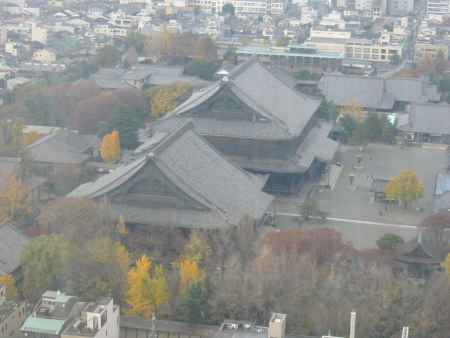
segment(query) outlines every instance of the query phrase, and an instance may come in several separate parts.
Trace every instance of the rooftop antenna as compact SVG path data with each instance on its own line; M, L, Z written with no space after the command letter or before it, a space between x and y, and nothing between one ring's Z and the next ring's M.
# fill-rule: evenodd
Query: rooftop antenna
M351 313L350 326L350 331L349 338L355 338L355 332L356 316L356 312L352 311Z

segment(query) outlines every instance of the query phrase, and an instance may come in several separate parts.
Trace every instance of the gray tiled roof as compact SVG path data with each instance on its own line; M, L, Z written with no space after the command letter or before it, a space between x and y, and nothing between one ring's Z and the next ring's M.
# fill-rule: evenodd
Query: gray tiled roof
M164 225L215 227L227 224L232 225L237 225L243 216L248 215L260 220L272 201L272 197L262 192L266 179L243 171L226 160L203 139L192 132L192 124L185 124L152 148L148 149L146 155L140 157L131 163L123 166L94 182L82 185L70 194L71 197L100 197L117 188L124 183L145 167L147 163L151 162L158 167L169 181L193 199L206 207L210 211L187 210L159 207L149 205L143 208L132 205L112 205L117 212L121 212L127 221L143 223L147 222Z
M87 149L98 146L98 140L96 136L92 135L84 135L68 130L59 130L59 131L44 137L30 145L26 148L30 153L33 160L37 162L67 164L79 164L89 159L90 155L86 154Z
M301 144L296 153L298 158L298 165L307 168L309 168L315 158L316 159L326 162L331 161L334 157L338 148L338 143L328 137L329 134L332 128L332 124L325 121L319 121L310 131L303 142Z
M332 101L338 106L348 105L354 98L361 105L366 108L374 109L389 110L393 108L394 103L394 99L393 95L387 92L385 86L384 78L370 77L352 76L337 74L328 74L323 76L319 82L319 88L325 96L327 100Z
M0 226L0 275L7 274L11 273L19 267L20 263L20 257L23 250L28 241L27 237L21 234L11 225L4 224Z
M440 95L435 85L427 84L424 80L420 79L410 78L391 78L385 80L387 92L391 93L394 97L396 101L401 101L413 103L425 103L431 101L439 101Z
M409 106L409 114L408 123L398 126L399 130L435 134L450 134L450 105L440 104L413 104Z
M235 137L258 139L284 139L299 136L319 106L320 102L316 100L297 92L286 83L273 74L265 67L253 59L239 67L231 73L229 81L225 83L217 82L202 90L194 93L191 97L166 116L167 119L176 117L180 118L187 112L209 99L221 90L223 86L227 86L234 94L248 106L266 118L267 122L246 123L241 121L219 121L215 119L193 118L194 125L200 134L207 135L219 135Z

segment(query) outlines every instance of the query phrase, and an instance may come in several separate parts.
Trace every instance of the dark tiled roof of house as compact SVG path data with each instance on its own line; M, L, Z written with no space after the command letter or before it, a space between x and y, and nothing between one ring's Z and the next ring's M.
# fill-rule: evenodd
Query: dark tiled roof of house
M94 148L98 146L99 140L95 135L85 135L75 132L67 130L61 130L46 136L33 143L26 148L30 153L33 160L37 162L64 164L77 164L82 163L89 159L90 155L86 152L91 148Z
M20 265L20 258L22 251L27 243L29 239L23 235L12 226L10 225L4 224L0 226L0 275L7 274L12 272L17 269Z

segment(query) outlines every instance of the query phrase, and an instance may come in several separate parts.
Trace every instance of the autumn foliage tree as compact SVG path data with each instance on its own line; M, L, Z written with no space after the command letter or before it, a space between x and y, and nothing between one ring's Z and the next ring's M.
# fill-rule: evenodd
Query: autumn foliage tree
M386 199L392 201L398 201L402 203L406 209L409 202L416 201L422 197L424 193L424 187L422 183L418 178L415 172L411 170L404 170L397 176L391 178L386 186L384 191Z
M23 138L23 144L26 146L32 144L43 137L45 136L36 131L32 131L28 133L24 133Z
M108 205L101 202L97 203L91 200L82 198L60 198L51 202L41 210L41 213L37 219L39 225L49 233L62 234L66 238L72 242L80 245L99 234L110 234L112 229L113 219Z
M183 294L195 283L199 282L203 278L203 274L197 262L193 259L182 257L179 261L175 263L179 273L180 283L179 285L180 293Z
M101 143L100 152L102 159L106 162L111 162L118 161L121 155L120 138L119 133L114 129L111 133L104 135Z
M162 116L166 113L174 109L183 97L187 96L191 92L192 88L191 84L186 82L178 82L172 85L162 86L158 86L154 88L149 91L151 111L153 117L158 118Z
M136 262L136 266L130 269L128 273L128 289L126 299L129 306L127 313L130 315L138 315L148 319L154 314L158 312L161 306L167 302L169 297L167 288L167 284L164 271L161 266L152 267L152 261L145 255L139 258Z
M6 298L11 300L15 300L17 297L17 293L18 293L15 282L14 278L9 274L5 274L7 275L1 275L0 278L0 285L4 285L6 288Z
M354 119L354 120L361 123L364 117L364 111L363 107L359 104L356 98L352 98L349 103L345 105L341 108L341 112L343 115L347 115Z
M0 218L4 221L13 221L17 220L21 217L26 216L30 211L29 205L28 205L26 200L28 191L26 187L23 183L21 179L15 175L11 175L7 180L6 186L4 190L0 194Z

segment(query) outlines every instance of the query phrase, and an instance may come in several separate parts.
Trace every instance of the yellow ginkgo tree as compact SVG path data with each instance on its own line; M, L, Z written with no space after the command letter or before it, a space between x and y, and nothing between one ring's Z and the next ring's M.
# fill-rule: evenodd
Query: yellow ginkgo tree
M0 285L4 285L6 288L6 295L7 299L14 300L16 299L17 295L17 290L14 278L9 274L5 274L7 275L1 275L0 278Z
M405 208L406 208L409 202L417 201L419 199L423 197L424 191L424 187L422 183L419 179L414 171L410 170L404 170L397 176L391 178L385 187L384 191L386 200L391 201L398 201L402 203Z
M105 134L102 140L100 148L100 154L102 158L105 162L113 162L119 160L121 155L120 136L117 130L113 130L110 134Z
M11 175L7 180L6 186L4 190L0 192L0 222L12 221L16 220L18 217L23 216L29 213L29 208L26 201L27 197L27 190L21 179L15 175Z
M152 267L152 262L147 256L143 255L136 262L136 266L130 269L128 273L128 288L126 300L129 306L127 313L130 315L137 315L146 318L150 318L153 314L157 313L161 306L167 303L169 298L167 283L164 270L161 266Z

